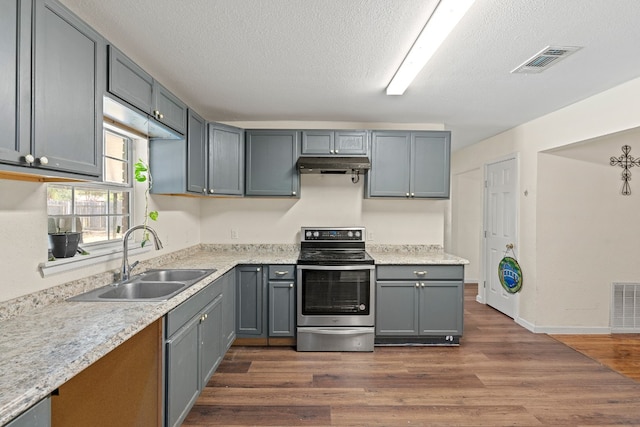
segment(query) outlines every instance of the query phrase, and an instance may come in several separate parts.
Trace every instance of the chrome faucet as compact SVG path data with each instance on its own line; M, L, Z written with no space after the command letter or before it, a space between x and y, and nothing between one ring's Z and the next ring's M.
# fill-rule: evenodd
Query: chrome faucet
M163 248L162 242L160 240L155 230L145 225L138 225L133 227L132 227L125 232L123 236L123 259L122 264L120 281L122 282L129 279L131 270L140 262L138 261L134 262L133 264L129 265L128 260L128 246L127 242L130 235L133 231L140 229L150 232L153 237L155 248L157 251Z

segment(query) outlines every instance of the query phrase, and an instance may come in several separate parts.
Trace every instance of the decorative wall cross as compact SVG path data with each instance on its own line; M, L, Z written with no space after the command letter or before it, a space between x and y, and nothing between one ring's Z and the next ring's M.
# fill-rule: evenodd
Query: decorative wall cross
M610 159L610 166L619 166L623 168L622 175L622 180L624 181L622 189L622 195L630 195L631 193L629 182L631 179L631 175L630 168L634 166L640 166L640 159L636 159L632 156L629 155L631 148L629 145L623 145L622 148L623 155L617 158L612 156Z

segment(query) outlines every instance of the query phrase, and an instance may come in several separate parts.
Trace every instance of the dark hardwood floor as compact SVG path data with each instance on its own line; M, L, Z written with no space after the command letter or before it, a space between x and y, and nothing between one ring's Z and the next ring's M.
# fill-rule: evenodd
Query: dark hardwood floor
M476 287L468 286L465 293L465 331L460 347L377 347L373 353L299 353L288 347L232 347L185 421L184 426L525 426L552 425L574 426L640 425L640 383L567 346L556 339L570 338L531 333L497 311L475 302ZM636 375L639 371L636 345L626 359L635 357ZM576 338L572 344L577 348L585 343Z

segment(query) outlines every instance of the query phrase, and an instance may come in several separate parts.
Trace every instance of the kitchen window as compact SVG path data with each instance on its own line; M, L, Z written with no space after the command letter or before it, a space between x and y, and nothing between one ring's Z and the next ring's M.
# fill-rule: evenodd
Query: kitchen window
M103 161L103 181L99 183L57 183L48 185L47 194L48 233L65 232L73 231L82 233L80 246L83 248L121 240L123 233L130 227L132 211L132 153L133 139L111 127L103 129L104 146Z

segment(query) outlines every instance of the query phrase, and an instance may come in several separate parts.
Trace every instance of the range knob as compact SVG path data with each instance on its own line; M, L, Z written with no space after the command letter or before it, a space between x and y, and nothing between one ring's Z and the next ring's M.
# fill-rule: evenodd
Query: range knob
M347 235L349 238L353 237L353 233L352 231L348 231Z
M360 238L361 234L360 231L356 231L355 234L356 237L359 238Z
M312 232L310 231L306 231L306 232L305 234L307 238L311 237L312 236Z
M320 232L316 231L313 233L313 236L317 238L318 236L319 238L319 233Z

